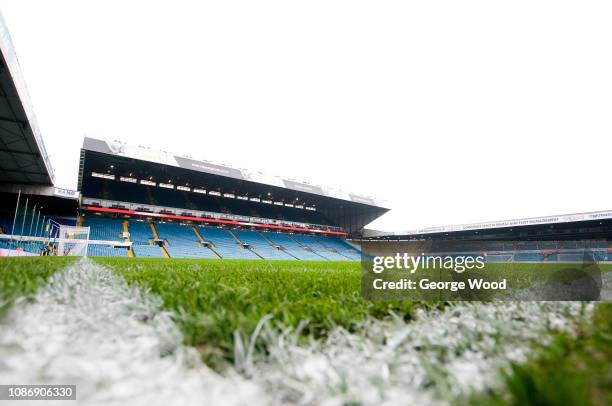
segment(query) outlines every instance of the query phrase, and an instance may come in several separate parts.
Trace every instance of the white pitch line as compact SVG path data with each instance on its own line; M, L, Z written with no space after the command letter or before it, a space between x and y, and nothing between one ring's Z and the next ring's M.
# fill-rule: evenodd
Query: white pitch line
M472 303L459 304L442 312L420 312L418 319L407 324L399 319L396 323L371 321L356 335L339 328L333 331L327 340L306 346L296 345L296 333L279 335L265 328L260 336L270 352L266 360L257 360L240 366L252 379L267 387L282 400L299 404L326 405L340 405L353 402L361 405L432 404L444 404L462 395L499 385L499 371L507 367L511 361L525 362L534 342L545 343L550 333L560 331L572 332L576 322L587 320L594 305L575 302L499 302L490 304Z
M81 261L54 275L46 285L40 289L32 303L16 303L0 325L0 382L16 384L77 384L77 404L134 405L242 405L267 404L265 394L254 384L246 381L236 374L221 376L204 366L196 352L183 346L181 334L169 314L161 310L161 300L126 284L122 278L88 260ZM74 406L74 400L65 403Z

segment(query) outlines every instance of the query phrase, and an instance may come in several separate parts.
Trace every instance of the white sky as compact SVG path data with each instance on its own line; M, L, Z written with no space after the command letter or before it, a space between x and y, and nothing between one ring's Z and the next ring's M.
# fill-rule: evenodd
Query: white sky
M612 4L608 1L420 1L166 1L55 1L0 0L0 5L11 35L60 187L76 188L79 153L83 135L119 140L326 185L386 199L393 210L370 227L389 230L610 209L612 201L610 158L612 147Z

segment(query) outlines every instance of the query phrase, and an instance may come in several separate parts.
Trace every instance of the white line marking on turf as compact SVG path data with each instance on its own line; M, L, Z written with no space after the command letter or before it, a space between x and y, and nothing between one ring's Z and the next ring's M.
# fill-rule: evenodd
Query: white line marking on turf
M33 303L17 303L0 325L0 382L16 384L76 384L78 404L183 405L267 404L266 397L255 384L246 381L237 375L221 376L204 366L195 351L182 346L182 336L168 313L162 311L159 299L127 285L122 278L87 260L81 261L54 275L46 286L42 287L36 295ZM76 404L71 400L65 404Z
M400 320L395 323L371 321L357 334L352 334L343 329L336 329L325 342L316 342L307 347L296 345L296 333L279 335L265 328L259 338L266 343L269 353L268 359L240 365L254 380L260 382L285 401L306 404L342 405L351 402L368 405L422 404L445 403L462 395L492 387L499 383L499 370L508 366L511 361L524 362L534 341L545 343L549 333L559 331L572 332L576 322L588 318L594 306L573 302L500 302L488 304L472 303L459 304L442 312L420 312L418 320L407 324Z

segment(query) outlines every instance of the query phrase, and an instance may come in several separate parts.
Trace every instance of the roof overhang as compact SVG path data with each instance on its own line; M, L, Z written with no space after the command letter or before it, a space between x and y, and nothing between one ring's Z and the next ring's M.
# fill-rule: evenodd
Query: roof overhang
M67 189L59 188L53 186L20 184L0 184L0 192L3 192L17 194L22 193L22 194L42 196L51 196L78 201L80 198L80 193L77 191Z
M390 232L385 232L373 230L364 230L362 237L372 239L392 239L437 238L441 236L464 235L501 231L510 232L527 228L546 227L562 227L566 225L593 222L608 222L612 221L612 210L570 214L564 215L550 216L488 222L424 228L411 230Z
M117 177L130 175L139 179L152 179L158 182L172 181L174 185L188 185L192 188L199 188L258 198L286 204L299 204L308 207L314 207L349 233L359 230L389 210L374 199L350 193L345 193L321 186L317 186L297 181L266 176L259 173L179 156L161 151L154 151L141 147L133 147L117 142L111 142L90 138L85 138L81 154L81 160L79 168L79 189L84 197L88 197L87 181L93 172L112 173Z
M245 169L239 169L227 165L206 161L196 160L190 157L177 155L164 151L154 150L140 146L134 146L116 141L110 141L84 137L83 150L121 157L132 158L140 161L180 168L196 172L268 186L296 191L318 196L331 198L343 201L384 208L387 204L375 198L319 185L283 178Z
M54 173L48 157L21 72L8 30L0 14L0 177L0 183L16 183L38 185L52 185L54 181Z

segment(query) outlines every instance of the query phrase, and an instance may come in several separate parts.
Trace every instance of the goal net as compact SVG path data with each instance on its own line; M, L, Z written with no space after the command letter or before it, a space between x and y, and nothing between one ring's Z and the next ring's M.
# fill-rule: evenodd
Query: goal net
M57 256L86 256L88 247L90 228L88 227L78 227L61 225L59 228L59 234L57 240Z

